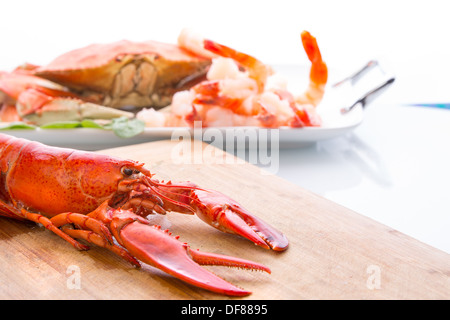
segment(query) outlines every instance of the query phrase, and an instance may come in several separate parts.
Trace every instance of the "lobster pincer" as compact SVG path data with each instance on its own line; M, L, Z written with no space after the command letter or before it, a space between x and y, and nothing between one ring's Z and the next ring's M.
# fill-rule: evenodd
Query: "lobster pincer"
M184 213L194 213L201 219L208 224L226 233L237 234L251 241L255 244L264 248L279 251L283 251L287 249L289 243L285 235L259 218L251 214L238 203L229 197L215 190L204 189L199 187L193 183L188 182L173 184L170 181L166 183L160 183L156 180L146 178L148 185L158 187L158 193L162 194L166 199L170 199L165 208L169 210Z
M270 269L260 264L247 260L216 254L203 252L196 250L192 250L187 243L183 243L178 240L178 236L174 237L170 234L168 230L162 230L160 226L150 225L144 220L130 212L116 209L113 214L111 225L111 229L114 236L122 246L126 248L130 254L138 259L190 284L218 293L235 296L241 296L250 294L250 292L239 288L231 284L200 266L201 265L213 265L235 267L248 269L265 271L270 273Z

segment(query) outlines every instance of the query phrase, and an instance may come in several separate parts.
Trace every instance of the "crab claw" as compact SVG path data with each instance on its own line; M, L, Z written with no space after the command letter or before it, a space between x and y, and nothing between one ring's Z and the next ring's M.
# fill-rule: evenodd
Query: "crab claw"
M139 260L157 268L171 275L188 283L213 292L233 296L242 296L249 295L251 292L239 288L226 281L203 268L199 265L218 265L265 271L271 273L268 268L260 264L246 260L217 254L209 253L193 250L185 243L178 242L178 237L173 237L167 230L163 231L159 226L149 225L148 221L134 214L130 211L117 209L113 214L110 226L113 234L117 241L129 251L129 253Z
M80 121L86 119L111 119L123 116L128 118L132 118L132 113L84 101L79 98L75 95L71 93L58 90L41 87L26 89L19 95L17 103L17 109L20 116L30 122L38 125L42 125L53 122L62 121Z
M224 195L216 191L199 189L192 190L191 198L192 196L191 206L195 208L196 214L204 221L214 227L224 232L237 234L248 239L261 247L268 249L272 249L276 251L283 251L287 249L289 243L285 235L259 218L251 214L235 201Z

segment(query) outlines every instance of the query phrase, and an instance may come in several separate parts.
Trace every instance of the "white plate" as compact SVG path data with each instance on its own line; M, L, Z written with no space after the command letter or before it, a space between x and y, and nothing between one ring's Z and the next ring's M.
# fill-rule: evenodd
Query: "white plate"
M2 130L1 133L36 141L49 145L87 150L97 150L166 139L172 139L177 141L190 138L201 139L218 147L237 148L251 148L260 147L262 143L268 142L273 147L277 145L281 148L297 147L342 135L352 130L362 122L363 109L359 106L349 113L326 122L329 115L324 117L324 125L320 127L267 129L248 127L206 128L198 131L190 128L146 128L144 132L134 137L125 139L116 136L113 132L99 129L82 128L74 129L49 129L23 130Z
M262 143L270 142L272 147L277 145L281 148L296 147L326 139L337 137L352 130L363 121L363 108L358 106L344 116L339 112L342 106L342 94L334 95L332 89L328 87L323 101L318 107L317 111L323 120L323 126L317 127L267 129L251 127L208 128L196 131L188 128L146 128L144 132L134 137L126 139L117 137L113 132L99 129L80 128L74 129L49 129L23 130L4 130L0 132L18 137L41 142L49 145L87 150L98 150L165 139L176 139L192 137L197 139L201 139L218 147L251 148L260 147ZM289 89L298 92L297 88L306 88L308 69L300 66L284 66L279 68L280 73L285 76L289 84Z

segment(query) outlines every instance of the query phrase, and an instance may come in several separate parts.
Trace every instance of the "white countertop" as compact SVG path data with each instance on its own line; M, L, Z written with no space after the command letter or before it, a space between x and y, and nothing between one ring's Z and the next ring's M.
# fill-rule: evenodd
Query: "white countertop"
M344 136L324 141L302 148L281 150L279 168L277 175L333 201L435 247L450 253L450 110L444 110L379 103L374 103L366 108L364 122L351 133Z

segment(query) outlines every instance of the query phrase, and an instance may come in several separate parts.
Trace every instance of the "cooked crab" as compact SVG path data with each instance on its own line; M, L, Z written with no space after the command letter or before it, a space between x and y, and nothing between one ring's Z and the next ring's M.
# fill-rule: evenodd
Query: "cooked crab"
M152 106L157 107L162 107L169 104L172 96L175 92L186 88L192 81L205 75L206 70L210 63L210 59L193 54L176 45L153 41L139 42L122 41L106 44L95 44L63 54L46 66L39 67L34 70L34 74L65 86L82 97L86 97L100 104L116 108L129 105L140 107Z
M10 110L11 103L21 102L17 107L18 117L41 125L50 121L73 120L89 117L112 118L123 115L109 108L121 108L127 106L160 108L169 104L174 93L188 88L204 78L211 59L188 51L177 45L153 41L135 42L125 40L107 44L95 44L63 54L45 66L25 65L8 74L3 72L0 81L0 102L3 110L8 109L8 119L12 118ZM100 116L96 111L93 115L88 112L90 108L101 109ZM79 112L82 105L85 115Z

